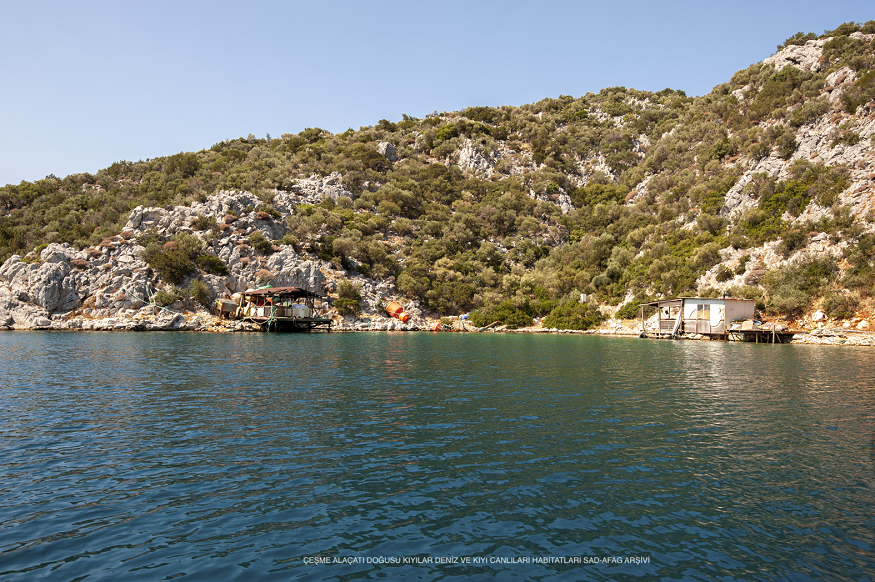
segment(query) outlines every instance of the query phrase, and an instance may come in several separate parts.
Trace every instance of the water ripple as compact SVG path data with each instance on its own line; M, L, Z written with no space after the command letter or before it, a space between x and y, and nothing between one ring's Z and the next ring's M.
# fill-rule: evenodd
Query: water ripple
M247 579L272 576L324 580L412 576L426 580L494 578L612 580L629 576L645 580L861 580L875 572L873 507L875 467L875 372L866 351L805 346L766 346L559 336L384 334L245 335L0 333L0 411L5 419L0 429L0 507L0 576L3 580L56 579ZM589 563L541 563L536 557L589 557ZM346 562L312 565L304 560L315 555ZM368 563L391 557L420 559L412 563ZM436 558L467 557L482 563L444 563ZM645 563L604 562L608 558L648 558Z

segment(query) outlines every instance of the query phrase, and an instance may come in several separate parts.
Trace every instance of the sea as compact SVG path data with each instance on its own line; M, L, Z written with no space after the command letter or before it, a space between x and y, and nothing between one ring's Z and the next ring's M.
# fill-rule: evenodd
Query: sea
M867 348L657 340L561 334L357 333L272 334L0 332L0 581L313 580L409 579L414 580L858 581L875 579L875 352Z

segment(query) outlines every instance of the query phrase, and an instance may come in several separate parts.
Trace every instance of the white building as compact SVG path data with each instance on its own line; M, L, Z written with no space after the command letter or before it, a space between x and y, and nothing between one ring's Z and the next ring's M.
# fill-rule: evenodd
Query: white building
M642 304L642 327L644 318L644 306L651 306L657 308L656 328L652 331L659 335L699 334L715 336L724 336L734 321L753 320L756 301L750 299L682 297Z

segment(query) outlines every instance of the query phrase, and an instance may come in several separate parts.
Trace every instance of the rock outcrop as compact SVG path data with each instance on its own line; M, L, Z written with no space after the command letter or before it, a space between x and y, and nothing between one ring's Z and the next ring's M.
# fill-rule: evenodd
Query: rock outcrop
M292 245L275 244L285 233L283 213L291 214L297 204L320 202L326 197L352 196L335 174L324 179L299 181L291 192L276 192L272 209L275 214L257 210L265 205L249 192L222 191L190 207L159 208L139 206L132 210L121 236L107 238L99 247L79 251L66 244L48 244L37 257L14 255L0 267L0 329L21 329L163 331L241 331L258 329L249 323L217 320L203 307L190 300L177 302L166 308L155 305L154 296L160 288L169 288L142 258L143 248L136 239L149 232L167 238L184 232L201 239L208 254L213 254L229 267L228 275L198 274L207 283L209 300L246 290L267 279L275 286L295 286L327 297L336 290L336 280L348 274L335 270L332 264L298 253ZM400 300L392 283L353 277L361 291L368 329L409 330L426 325L419 305L407 302L412 319L404 324L387 316L379 306L382 299ZM249 237L258 231L274 242L270 254L259 253L249 243ZM194 231L193 224L198 217L214 218L219 226L212 230ZM362 329L361 322L349 321L329 310L339 329Z
M821 67L820 59L823 53L823 47L832 37L808 41L803 45L793 45L786 47L774 55L762 61L766 64L772 64L779 71L788 66L794 67L804 71L818 72Z

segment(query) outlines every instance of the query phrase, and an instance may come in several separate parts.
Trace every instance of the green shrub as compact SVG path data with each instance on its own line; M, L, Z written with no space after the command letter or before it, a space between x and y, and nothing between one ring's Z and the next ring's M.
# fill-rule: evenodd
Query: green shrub
M866 295L875 283L875 271L868 267L863 268L856 268L851 272L846 274L841 280L841 286L850 289L855 289Z
M256 208L256 212L263 212L269 214L273 219L279 219L283 216L274 208L263 204ZM266 195L269 195L272 200L273 194L274 193L270 192L266 194L260 192L259 197Z
M211 302L210 291L209 287L205 281L201 279L194 279L189 286L189 293L192 298L204 307L209 307Z
M725 265L722 264L717 268L716 279L719 282L725 282L733 277L733 271Z
M562 329L585 330L596 327L607 318L601 313L596 305L588 303L580 303L576 301L571 301L560 305L551 311L549 315L544 318L543 323L544 327Z
M287 234L283 236L283 237L280 241L282 245L292 246L297 252L297 250L300 244L299 239L295 236L291 234Z
M362 297L358 285L353 285L352 282L344 280L337 285L337 296L343 299L354 299L357 301L361 301Z
M782 257L787 258L796 250L804 247L807 242L807 235L800 230L802 229L794 229L789 231L785 234L783 240L778 245L776 250Z
M620 319L634 319L640 317L640 306L641 302L636 300L632 300L626 304L616 312L616 317Z
M152 298L155 304L162 307L166 307L170 305L179 298L176 295L161 288Z
M360 288L358 285L354 285L349 281L345 280L340 282L337 289L338 299L334 301L334 306L338 313L343 316L358 315L362 311Z
M269 254L272 250L272 244L264 235L261 231L256 231L248 236L248 241L252 247L262 254Z
M835 319L848 319L854 317L856 307L859 303L859 298L846 294L829 294L824 300L821 307L828 317Z
M199 267L206 272L211 274L224 276L229 274L229 269L221 259L213 255L205 254L198 255L197 262Z
M788 129L777 138L776 143L780 157L787 161L793 155L798 145L794 131Z
M785 265L766 274L762 282L763 286L774 296L778 292L786 296L790 296L788 289L793 288L804 292L807 296L816 295L834 281L838 268L834 258L827 256L820 256L811 254L794 263Z
M804 45L809 40L813 40L817 39L817 35L814 33L806 33L798 32L790 37L782 44L777 45L778 52L786 47L794 45Z
M589 206L594 206L599 203L606 204L612 202L623 203L627 194L629 193L629 189L622 186L606 184L591 183L584 187L578 188L572 191L569 196L576 207Z
M807 293L792 285L781 285L773 291L769 301L768 307L769 311L776 314L791 315L798 315L807 307L810 302L810 297Z
M198 215L196 219L192 224L192 228L198 231L202 231L210 229L216 226L216 220L214 216L206 217L202 215Z
M469 317L472 323L478 327L484 327L498 321L512 329L530 326L533 322L531 315L522 310L515 307L512 301L507 300L500 303L487 305L472 312Z
M195 236L185 233L181 233L172 239L173 244L162 247L155 243L150 243L142 253L144 259L162 278L171 283L176 284L182 283L187 277L196 272L197 268L196 258L202 253L203 243Z
M852 86L841 95L841 101L844 106L846 112L853 114L859 106L866 104L875 97L875 69L860 77Z
M435 135L433 146L445 141L449 140L455 137L458 137L459 133L455 125L453 124L447 124L440 128Z
M362 309L360 301L341 298L334 301L334 306L338 313L343 316L358 315Z

